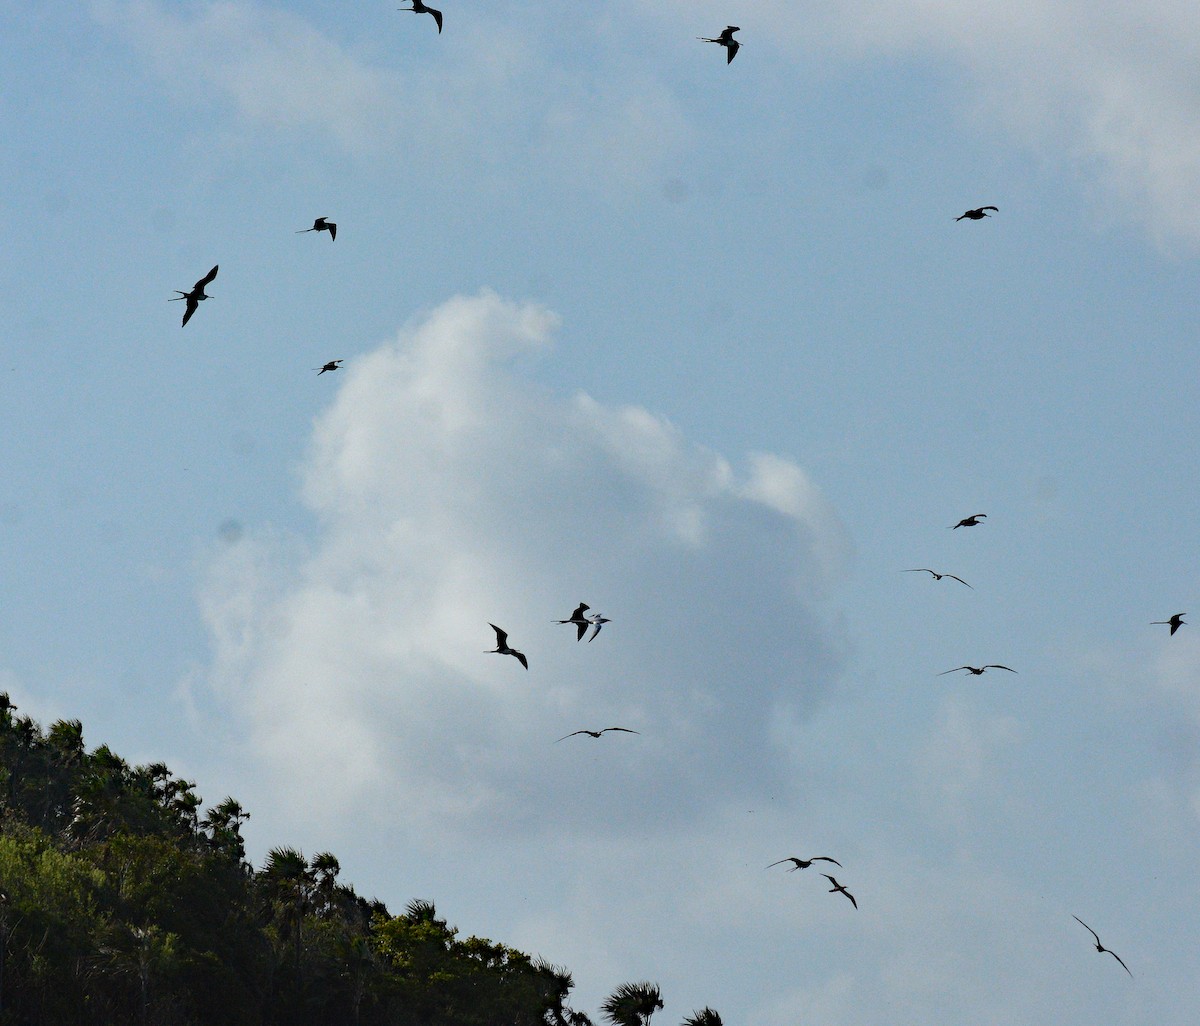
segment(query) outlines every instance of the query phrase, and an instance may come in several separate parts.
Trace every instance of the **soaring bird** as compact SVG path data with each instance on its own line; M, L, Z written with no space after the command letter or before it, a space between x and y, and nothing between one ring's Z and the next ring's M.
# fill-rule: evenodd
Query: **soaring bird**
M1132 978L1132 973L1120 957L1114 952L1104 947L1095 931L1076 916L1072 916L1091 933L1095 940L1095 946L1098 953L1108 953L1115 958Z
M1169 625L1170 629L1170 635L1173 635L1180 626L1185 624L1186 622L1182 620L1182 616L1190 614L1184 613L1176 613L1167 621L1161 621L1151 622L1152 625L1159 624Z
M328 231L333 242L336 238L337 224L328 221L327 217L319 217L314 222L313 227L306 229L297 231L296 233L302 233L314 231L319 232Z
M588 639L589 643L595 639L604 624L610 622L610 619L605 617L597 613L591 616L588 621L593 627L593 629Z
M950 574L940 573L928 568L914 568L902 572L927 572L931 574L934 580L939 581L944 578L949 578L957 581L965 585L970 588L969 584L955 575Z
M413 7L407 8L401 8L397 10L415 13L427 13L431 15L436 22L438 33L441 34L443 21L442 12L429 7L420 0L412 0Z
M586 729L579 730L558 739L555 743L580 734L585 734L593 738L599 738L603 733L611 731L630 732L628 733L640 734L640 732L626 728L615 726L614 727L604 728L599 731L594 731Z
M488 623L496 633L497 648L490 650L486 650L488 654L495 654L510 655L515 657L520 662L522 666L528 670L528 664L526 656L522 653L508 646L507 641L508 636L507 633L495 625Z
M987 518L987 514L976 514L960 520L957 524L953 525L950 529L956 529L960 527L969 527L978 526L980 521Z
M562 624L574 624L577 628L577 641L582 640L585 633L592 622L585 614L590 607L585 603L581 602L568 619L555 621L555 623Z
M727 64L733 60L740 46L739 42L733 38L733 34L741 29L736 26L727 26L717 38L696 37L702 41L716 43L726 48L727 52Z
M990 210L998 212L998 208L994 206L986 206L975 209L968 210L954 220L959 221L965 218L974 220L978 220L990 216L984 212Z
M771 864L767 868L771 868L789 861L795 864L786 871L790 872L808 868L817 861L827 861L841 867L841 864L834 859L829 857L818 856L807 860L796 857L788 857Z
M996 668L1016 673L1018 672L1008 667L998 664L988 664L981 667L977 667L966 665L951 669L938 674L943 675L961 670L966 670L973 675L982 675L988 668Z
M839 884L834 877L827 874L820 874L830 881L833 886L828 893L833 893L838 892L843 894L849 899L857 910L857 903L853 895L848 891L844 885Z
M200 301L210 298L205 292L205 287L214 280L217 275L219 265L215 265L204 277L197 281L190 292L175 290L178 294L169 301L186 300L185 312L183 316L181 326L185 326L197 308Z
M345 361L341 359L326 362L320 369L313 368L317 370L318 376L324 373L338 370L341 363Z

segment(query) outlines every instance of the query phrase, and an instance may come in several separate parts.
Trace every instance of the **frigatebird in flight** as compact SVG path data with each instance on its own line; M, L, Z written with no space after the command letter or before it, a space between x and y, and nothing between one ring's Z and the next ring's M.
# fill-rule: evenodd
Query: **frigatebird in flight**
M588 618L588 622L594 627L588 639L589 643L595 639L604 624L610 622L610 619L605 617L597 613Z
M817 861L826 861L841 867L841 864L831 857L818 856L807 860L796 857L788 857L771 864L765 868L770 868L791 861L794 865L786 871L791 872L803 869L807 869Z
M306 229L297 231L296 233L316 232L329 231L332 242L336 239L337 224L329 221L326 217L319 217L314 222L313 227Z
M415 13L427 13L431 15L436 23L439 35L442 30L443 17L441 11L429 7L420 0L412 0L413 6L409 8L402 8L397 10Z
M590 607L585 603L581 602L568 619L555 621L555 623L562 624L574 624L577 628L577 641L582 640L585 633L592 622L585 614Z
M520 662L522 666L528 670L528 664L526 656L522 653L508 646L507 642L508 634L496 625L488 623L496 633L497 648L492 650L487 650L487 654L495 654L510 655L515 657Z
M934 580L939 581L944 578L949 578L957 581L965 585L970 588L969 584L955 575L943 573L939 573L929 568L913 568L902 572L927 572L931 574Z
M727 26L717 38L696 37L702 41L716 43L726 48L727 52L727 64L733 60L740 46L739 42L733 38L733 34L741 29L736 26Z
M324 373L338 370L341 363L345 361L341 359L326 362L320 369L314 368L319 376Z
M957 524L953 525L950 529L956 529L960 527L969 527L978 526L981 520L986 518L988 514L976 514L960 520Z
M959 221L965 219L977 220L990 216L986 211L990 210L998 212L998 208L994 206L985 206L966 211L954 220Z
M973 675L982 675L988 668L996 668L1016 673L1016 671L1006 666L998 664L988 664L981 667L977 667L966 665L951 669L938 674L943 675L961 670L966 670Z
M848 891L844 885L839 884L834 877L827 874L820 874L830 881L833 886L828 893L833 893L837 892L845 895L857 910L857 903L853 895Z
M584 729L579 730L558 739L555 743L580 734L585 734L593 738L599 738L603 733L611 731L630 732L628 733L640 734L640 732L626 728L615 726L595 731Z
M1185 615L1189 615L1186 613L1176 613L1167 621L1162 621L1150 622L1154 625L1158 624L1169 625L1170 629L1170 635L1173 635L1180 626L1187 623L1181 619Z
M1076 916L1072 916L1091 933L1095 940L1095 946L1098 953L1108 953L1115 958L1132 978L1132 973L1120 957L1114 952L1104 947L1095 931Z
M205 287L214 280L217 275L219 265L215 265L204 277L197 281L190 292L175 291L179 294L168 301L186 300L185 312L183 316L181 326L185 326L197 308L200 301L210 298L205 292Z

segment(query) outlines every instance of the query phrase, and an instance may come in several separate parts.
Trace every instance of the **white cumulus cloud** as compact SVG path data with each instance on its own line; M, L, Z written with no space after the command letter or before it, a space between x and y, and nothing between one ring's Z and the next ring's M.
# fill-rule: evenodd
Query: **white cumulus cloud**
M781 456L754 455L740 466L690 441L664 419L641 408L546 394L508 370L514 356L547 347L557 319L546 310L486 293L451 300L344 370L333 406L317 421L303 471L303 499L316 518L315 536L303 546L254 531L216 556L202 602L216 647L212 679L217 702L240 727L277 800L325 818L365 811L379 802L414 828L569 829L601 816L618 831L683 817L718 786L728 798L742 787L760 788L785 770L769 742L772 717L782 708L802 716L820 701L839 660L816 603L844 558L845 544L836 518L802 470ZM594 642L577 642L573 627L557 625L581 600L612 619ZM528 672L512 658L484 653L495 645L489 622L499 624L529 659ZM642 733L554 741L573 730L613 725Z

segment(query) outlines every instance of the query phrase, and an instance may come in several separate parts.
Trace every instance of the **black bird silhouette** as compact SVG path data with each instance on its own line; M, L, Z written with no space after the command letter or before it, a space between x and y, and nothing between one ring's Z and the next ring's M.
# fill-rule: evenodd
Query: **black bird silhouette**
M492 650L487 650L488 654L495 654L510 655L515 657L520 662L522 666L528 670L528 664L526 656L522 653L508 646L507 642L508 634L496 625L488 623L496 633L497 648Z
M197 308L200 301L210 298L205 292L205 287L214 280L217 275L219 265L215 265L204 277L197 281L190 292L175 291L179 294L168 301L186 300L185 312L183 316L181 326L185 326Z
M585 603L581 602L572 613L569 619L555 621L555 623L562 624L575 624L577 627L577 641L582 639L589 626L591 626L591 622L585 614L590 607Z
M397 10L415 13L426 13L431 14L436 23L439 35L442 30L443 17L441 11L429 7L420 0L412 0L413 6L409 8L401 8Z
M994 206L986 206L969 210L954 220L959 221L965 218L974 220L978 220L990 216L984 212L990 210L998 212L998 208Z
M951 669L938 674L943 675L961 670L966 670L973 675L982 675L988 668L996 668L1005 670L1016 673L1018 672L1008 667L998 664L988 664L981 667L977 667L966 665Z
M1104 947L1095 931L1076 916L1072 916L1091 933L1095 940L1095 946L1098 953L1108 953L1115 958L1132 978L1132 973L1120 957L1114 952Z
M318 217L311 228L297 231L296 233L316 232L329 231L332 242L336 239L337 224L328 221L327 217Z
M339 359L325 363L321 368L314 368L317 372L319 376L324 373L338 370L340 364L345 360Z
M833 893L838 892L844 894L852 903L857 910L857 903L853 895L848 891L844 885L839 884L834 877L827 874L820 874L830 881L833 886L828 893Z
M928 568L914 568L902 572L927 572L931 574L935 580L939 581L944 578L949 578L957 581L965 585L970 588L969 584L955 575L950 574L940 573Z
M586 734L593 738L599 738L604 732L615 731L626 732L640 734L640 732L626 728L616 726L605 728L599 731L594 731L586 729L579 730L558 739L555 743L580 734Z
M841 867L841 864L834 859L829 857L818 856L807 860L796 857L788 857L771 864L767 868L771 868L789 861L795 864L786 871L791 872L803 869L807 869L817 861L827 861Z
M1187 624L1181 618L1189 613L1176 613L1167 621L1161 621L1151 622L1152 625L1161 624L1170 626L1170 635L1173 635L1180 626Z
M717 38L696 37L702 41L716 43L725 47L727 51L727 64L733 60L740 46L739 42L733 38L733 34L741 29L736 26L727 26Z
M960 520L957 524L953 525L950 529L956 529L960 527L969 527L978 526L980 521L986 518L987 514L976 514Z

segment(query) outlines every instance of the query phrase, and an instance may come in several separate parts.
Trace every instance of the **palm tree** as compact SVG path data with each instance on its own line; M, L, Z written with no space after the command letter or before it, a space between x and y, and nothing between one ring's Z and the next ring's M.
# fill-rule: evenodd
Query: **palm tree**
M614 1026L648 1026L655 1011L664 1008L659 986L648 982L640 982L634 984L626 983L619 986L602 1004L601 1010L605 1018Z
M682 1026L723 1026L722 1020L720 1016L717 1012L707 1006L699 1012L695 1012L683 1021Z

